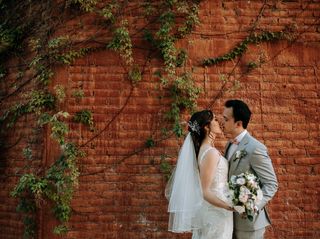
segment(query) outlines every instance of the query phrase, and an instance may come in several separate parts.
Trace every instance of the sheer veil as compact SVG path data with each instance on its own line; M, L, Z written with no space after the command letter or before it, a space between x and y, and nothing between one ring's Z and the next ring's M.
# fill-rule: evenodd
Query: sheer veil
M169 226L168 230L174 232L189 232L202 226L201 217L198 217L203 200L203 196L202 191L197 160L194 146L191 135L189 132L186 138L179 153L176 167L167 184L165 192L166 196L169 201L168 212L170 213L169 218Z

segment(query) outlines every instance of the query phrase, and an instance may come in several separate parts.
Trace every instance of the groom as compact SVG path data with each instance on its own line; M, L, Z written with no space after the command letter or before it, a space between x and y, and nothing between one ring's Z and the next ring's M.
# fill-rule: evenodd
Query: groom
M274 169L270 158L268 154L266 146L250 135L246 129L250 119L251 112L247 104L240 100L229 100L225 103L225 107L223 113L223 126L225 134L231 139L226 145L225 156L229 162L229 180L232 175L238 175L247 171L256 175L260 180L261 186L263 193L263 198L259 205L256 208L257 213L252 222L249 220L242 217L238 213L234 213L234 235L236 239L264 239L265 227L271 224L271 223L266 210L266 204L270 201L277 191L278 184ZM240 152L247 152L241 157L236 157Z

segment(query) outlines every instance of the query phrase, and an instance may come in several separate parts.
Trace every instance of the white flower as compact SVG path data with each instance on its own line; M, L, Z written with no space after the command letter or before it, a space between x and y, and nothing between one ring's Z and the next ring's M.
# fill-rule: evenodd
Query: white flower
M252 200L256 201L257 198L255 194L252 194L251 197Z
M233 175L232 175L230 179L230 180L232 184L236 184L236 182L237 176Z
M257 182L251 179L247 181L249 182L247 183L250 188L257 189L258 187L258 186Z
M246 204L245 202L245 206L248 210L252 210L253 212L254 208L255 204L254 204L253 200L247 200Z
M253 174L247 174L247 177L248 181L255 181L256 180L256 176Z
M243 203L246 203L249 198L249 197L246 191L240 191L239 197L239 201Z
M254 219L254 215L258 212L255 209L261 200L262 200L263 196L262 190L260 188L259 184L259 180L254 174L249 172L245 172L235 176L235 175L231 176L228 186L229 186L230 194L229 200L232 196L232 201L234 208L238 213L242 214L251 221ZM246 155L246 151L242 150L235 155L240 158L240 159Z
M194 122L190 121L189 120L188 125L192 132L194 132L198 134L199 136L200 134L200 127L197 121L195 119Z
M236 151L236 158L239 159L241 155L241 151L237 150L239 151Z
M240 188L240 192L243 192L247 194L250 194L250 190L245 186L241 186Z
M240 194L239 197L239 201L243 203L246 203L248 199L248 195L244 194Z
M236 181L237 184L240 185L244 185L245 183L245 179L243 178L238 178Z
M236 150L234 161L240 159L248 154L247 153L245 150L238 150L237 152Z

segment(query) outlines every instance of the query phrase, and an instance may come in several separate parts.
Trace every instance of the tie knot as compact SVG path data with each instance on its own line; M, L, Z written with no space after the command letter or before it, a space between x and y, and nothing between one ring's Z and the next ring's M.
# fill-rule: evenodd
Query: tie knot
M239 141L237 139L233 139L229 141L232 142L230 143L237 145L239 145Z

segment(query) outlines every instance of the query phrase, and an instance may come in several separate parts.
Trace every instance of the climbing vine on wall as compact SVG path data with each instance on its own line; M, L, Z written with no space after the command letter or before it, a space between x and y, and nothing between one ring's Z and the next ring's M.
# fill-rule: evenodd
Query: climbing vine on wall
M221 62L228 61L235 59L236 57L240 57L248 50L248 46L251 44L258 44L264 42L271 42L275 41L284 40L285 39L290 41L290 40L294 39L294 32L292 32L292 27L286 27L283 31L273 32L268 31L264 31L260 33L252 33L239 44L229 52L221 56L214 58L209 58L204 60L203 63L204 66L209 66L217 64ZM252 63L248 65L251 68L256 68L257 66Z
M19 199L17 210L24 214L25 238L36 238L37 228L35 214L44 201L51 201L53 214L60 223L53 232L59 234L68 232L67 223L71 215L70 202L79 177L77 159L85 155L78 144L68 141L69 125L69 120L86 125L90 130L94 131L94 119L90 110L82 109L71 116L68 112L63 111L60 106L66 95L65 91L68 86L60 85L52 85L55 66L70 65L77 59L96 51L107 49L117 52L122 59L132 86L137 88L144 70L134 62L133 51L135 47L131 39L132 31L126 16L126 10L131 7L127 1L120 2L116 1L107 2L95 0L69 0L56 2L52 1L32 1L24 2L4 0L0 2L0 8L5 14L0 17L2 23L0 27L0 57L6 60L14 58L21 62L19 66L19 75L16 80L15 87L10 89L0 99L2 103L13 97L17 97L19 103L13 105L0 115L1 133L3 138L7 130L15 127L17 121L24 115L31 114L35 116L37 128L49 128L52 137L61 147L61 156L54 160L53 164L42 171L29 165L34 156L30 147L24 148L22 153L27 160L25 169L11 195ZM178 49L175 45L176 41L184 37L192 31L194 25L198 23L198 7L199 1L171 1L167 0L158 2L144 1L137 7L142 9L150 24L159 24L158 29L144 30L144 37L150 44L150 52L156 52L149 57L160 57L164 63L164 68L159 70L159 87L169 92L172 101L170 110L163 117L172 123L172 129L178 137L182 135L182 131L179 118L181 110L187 109L191 111L195 109L197 97L200 91L193 83L192 74L183 69L187 58L186 49ZM61 27L65 21L83 14L91 14L102 21L100 27L104 28L108 40L102 42L95 41L96 35L91 35L85 40L86 44L77 41L77 31L67 35L53 36L55 31ZM0 77L6 80L7 71L5 62L0 68ZM79 101L84 96L80 89L71 94ZM146 147L154 147L156 141L150 137L146 142ZM24 88L29 84L35 89L24 95ZM91 42L95 42L95 47L89 46ZM31 9L34 14L26 14ZM178 73L176 68L182 68Z
M161 92L160 100L166 96L170 99L169 103L163 103L167 110L158 118L163 122L168 122L168 127L163 130L163 135L169 135L169 131L178 137L184 134L180 114L186 111L193 112L196 108L196 103L201 90L195 83L190 68L187 63L188 53L186 49L177 47L177 42L191 33L198 21L199 0L171 0L153 1L147 0L132 4L128 1L75 0L55 1L23 1L1 0L0 9L4 14L0 16L0 57L5 60L0 64L0 81L10 81L7 76L14 71L18 72L15 80L5 93L1 92L0 101L9 106L0 114L1 138L4 138L8 130L14 128L19 119L26 115L32 115L38 129L47 129L61 148L61 154L58 158L51 160L55 163L41 170L31 165L34 158L32 149L28 146L21 152L26 160L23 172L16 175L20 177L11 195L19 199L17 210L24 214L25 237L35 238L38 230L34 215L44 202L51 202L53 215L61 223L54 229L54 233L60 234L68 232L68 224L72 211L70 204L79 177L78 158L83 157L86 145L99 136L107 129L111 121L102 129L95 128L94 115L89 109L81 109L73 114L64 111L62 104L66 96L68 85L56 85L52 83L56 67L72 65L76 60L97 51L107 50L114 51L120 56L121 64L127 73L128 84L133 88L138 87L147 66L153 58L160 59L164 65L152 74L158 79L157 89ZM281 40L291 41L296 38L292 26L277 32L255 30L254 26L245 39L229 52L221 56L204 59L200 65L208 67L239 58L248 50L250 45ZM79 36L83 29L83 23L81 19L67 35L57 35L58 30L69 20L89 15L95 19L99 30L85 37ZM71 141L68 137L71 122L82 124L95 135L81 145ZM133 38L137 36L143 39L143 45L148 52L144 65L136 63L133 52L139 48ZM139 29L134 28L129 16L131 11L142 12L147 24ZM129 157L140 152L145 148L155 147L163 138L157 139L151 136L146 139L142 149L135 150ZM168 179L172 166L165 160L170 156L163 154L161 158L160 169ZM79 103L84 96L84 92L79 88L70 93ZM247 62L248 71L258 68L262 62ZM227 76L221 76L222 81L226 83L233 71ZM13 70L9 63L13 58L17 63ZM1 140L0 147L6 148ZM18 103L10 104L10 99ZM117 113L121 114L123 108Z

